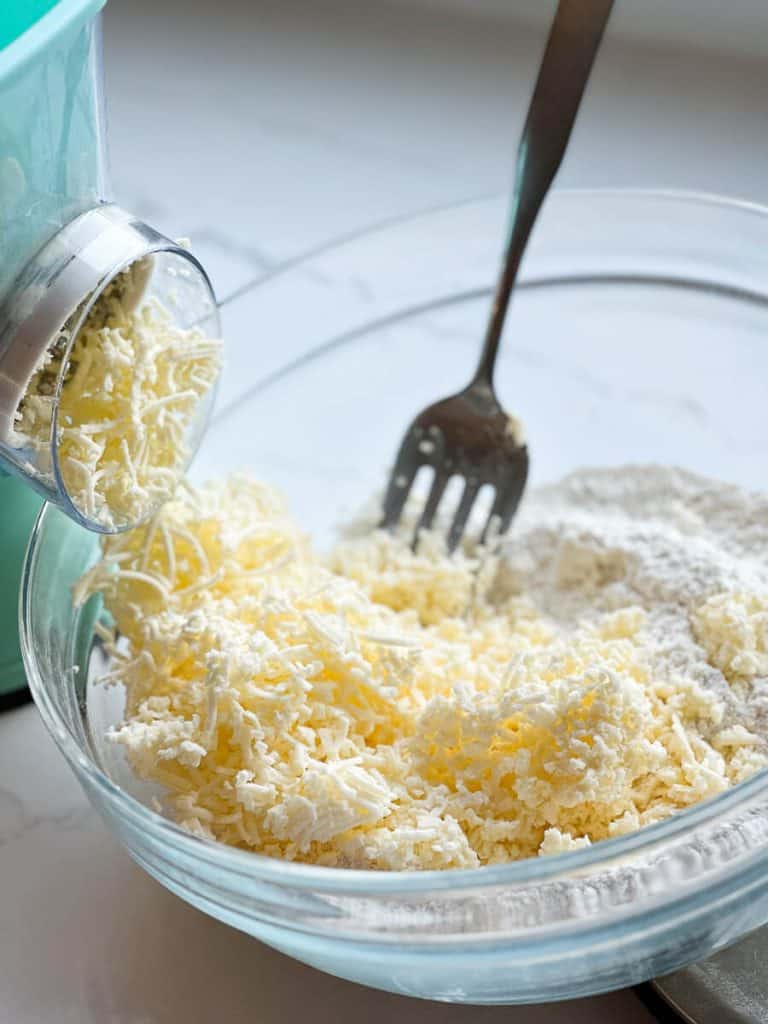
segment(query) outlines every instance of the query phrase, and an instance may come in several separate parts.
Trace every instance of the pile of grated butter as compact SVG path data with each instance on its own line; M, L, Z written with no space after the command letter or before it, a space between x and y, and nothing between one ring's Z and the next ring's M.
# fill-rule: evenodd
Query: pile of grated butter
M130 269L115 279L97 301L75 339L68 358L58 406L56 444L59 473L70 500L81 515L109 531L139 522L172 496L189 460L187 432L203 401L213 388L221 365L221 341L205 338L200 330L179 328L168 311L155 299L149 299L136 308L126 300L125 287ZM42 471L49 475L53 472L52 427L58 380L71 335L65 326L36 370L17 409L14 426L15 444L32 450Z
M768 699L768 503L764 499L674 470L640 467L582 472L528 496L505 549L497 555L469 547L448 558L437 533L424 534L418 553L410 551L407 532L393 537L364 524L344 537L327 559L315 553L274 491L243 476L178 494L146 527L103 541L103 558L79 583L76 600L101 592L117 632L98 627L112 659L106 682L124 684L127 700L124 722L112 732L139 776L163 785L166 812L190 832L275 857L324 865L378 869L466 868L575 849L635 830L722 791L768 763L765 703Z

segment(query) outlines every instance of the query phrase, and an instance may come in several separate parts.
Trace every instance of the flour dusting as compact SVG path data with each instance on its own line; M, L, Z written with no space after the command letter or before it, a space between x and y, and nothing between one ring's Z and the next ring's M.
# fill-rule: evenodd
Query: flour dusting
M768 745L768 496L673 468L650 465L578 470L557 484L533 490L526 498L507 546L500 577L503 588L528 595L540 612L563 628L571 628L603 612L634 605L646 610L643 651L654 675L674 686L694 682L713 694L725 705L724 718L761 735L764 750ZM742 656L752 648L754 671L727 677L719 652L728 644L727 633ZM719 611L721 642L718 646L714 612ZM749 633L749 606L756 621Z

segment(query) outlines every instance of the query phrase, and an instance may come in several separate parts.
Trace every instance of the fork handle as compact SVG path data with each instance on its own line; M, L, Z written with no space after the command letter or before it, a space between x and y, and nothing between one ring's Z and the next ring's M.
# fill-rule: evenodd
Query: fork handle
M562 160L614 0L560 0L550 31L518 148L511 217L511 229L501 274L496 287L492 308L481 355L472 385L483 384L492 390L493 372L507 310L522 258L539 210Z

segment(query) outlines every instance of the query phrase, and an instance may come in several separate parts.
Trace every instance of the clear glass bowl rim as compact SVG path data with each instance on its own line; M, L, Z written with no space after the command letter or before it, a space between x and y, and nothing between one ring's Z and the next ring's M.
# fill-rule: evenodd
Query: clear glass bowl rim
M768 792L768 768L722 793L703 801L664 820L624 836L603 840L584 849L479 868L423 871L381 871L339 868L285 861L195 836L122 791L85 753L60 716L38 669L30 633L30 599L39 539L56 507L44 504L30 534L19 597L19 623L22 651L31 692L46 726L73 770L98 789L116 814L182 848L185 855L239 875L289 887L369 896L417 893L450 889L464 890L544 881L607 865L616 858L650 849L710 822ZM768 208L751 201L708 193L677 190L602 188L557 190L559 195L577 199L607 197L710 206L726 212L742 212L763 220L768 238ZM292 271L321 254L390 228L500 198L496 193L432 207L386 220L340 237L288 261L225 298L219 306L224 306L251 290ZM326 342L257 381L248 391L248 397L305 363L352 338L348 335ZM691 278L679 277L670 283L721 293L768 305L768 295ZM749 871L756 859L768 858L768 847L752 851L733 866L735 872ZM517 287L565 284L569 278L558 275L548 280L540 276ZM710 875L702 877L696 890L713 890L719 881ZM388 323L422 312L422 307L401 309ZM211 426L231 409L227 406L212 417ZM373 322L353 335L359 335L379 326ZM576 275L572 283L587 283L583 277ZM650 278L637 276L636 283L647 283ZM593 280L612 280L610 274ZM695 897L689 890L686 901ZM646 902L645 913L653 908Z

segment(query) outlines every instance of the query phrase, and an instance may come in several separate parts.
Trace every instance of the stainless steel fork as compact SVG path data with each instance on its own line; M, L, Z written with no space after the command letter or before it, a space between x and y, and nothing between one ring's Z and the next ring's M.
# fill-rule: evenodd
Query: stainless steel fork
M546 45L518 149L509 240L496 290L479 364L468 386L461 392L431 405L417 415L403 438L385 494L381 527L392 528L398 523L418 470L426 466L435 470L432 485L415 531L414 546L420 530L431 526L450 478L462 477L465 485L448 533L447 546L453 552L461 538L480 489L487 484L495 490L491 510L480 539L484 543L494 522L500 535L508 530L522 496L528 472L529 456L517 421L506 414L494 392L493 373L508 305L531 230L565 152L582 97L614 0L560 0Z

